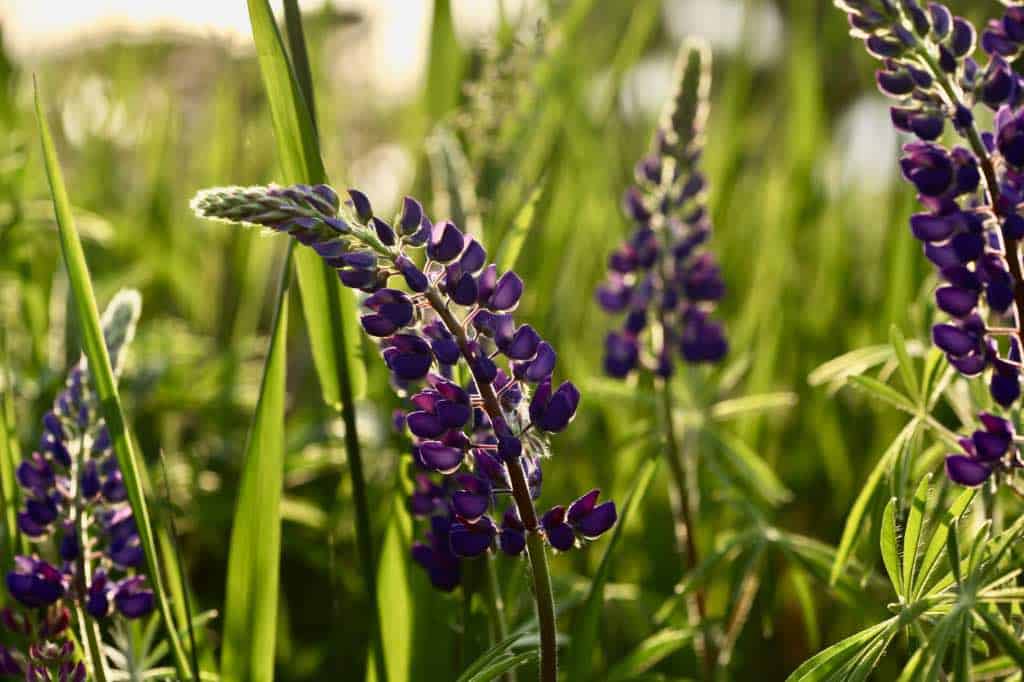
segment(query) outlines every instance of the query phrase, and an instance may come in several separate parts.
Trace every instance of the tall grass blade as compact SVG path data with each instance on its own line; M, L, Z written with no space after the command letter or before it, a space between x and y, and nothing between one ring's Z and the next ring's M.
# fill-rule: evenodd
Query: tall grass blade
M371 633L376 642L374 659L379 679L383 682L387 677L382 651L377 600L376 573L369 510L355 412L355 398L364 394L366 378L359 351L361 334L357 320L354 295L340 284L335 273L310 249L298 249L294 254L298 281L315 362L326 402L341 411L345 427L346 448L353 486L353 500L362 572L370 605ZM248 0L249 13L278 145L278 158L287 183L321 183L327 180L320 153L314 118L312 82L299 11L294 5L287 11L288 32L301 74L293 70L267 0Z
M3 506L2 521L8 555L13 555L18 547L20 533L17 524L17 516L18 496L15 471L16 463L20 459L16 450L17 438L14 427L12 394L13 388L7 366L6 351L6 338L0 329L0 502Z
M187 675L188 664L171 611L170 600L166 591L143 485L142 463L137 459L123 413L111 363L104 339L92 284L80 239L74 221L69 200L37 84L35 90L35 111L39 128L44 163L50 187L63 257L66 267L70 289L82 336L82 341L90 372L129 497L146 563L178 674L181 678Z
M221 677L229 682L271 682L274 677L274 659L278 609L281 529L280 509L283 481L285 443L284 436L287 320L288 314L287 297L291 278L290 262L286 261L282 266L274 321L256 409L249 432L229 548Z
M351 292L342 288L335 275L311 249L299 249L293 255L314 360L325 401L335 409L348 408L343 384L348 382L352 396L361 396L365 390L365 370L360 358L360 341L354 298ZM267 0L248 0L249 12L264 86L270 108L278 151L277 157L284 183L322 183L328 180L319 151L315 125L297 78L294 74Z

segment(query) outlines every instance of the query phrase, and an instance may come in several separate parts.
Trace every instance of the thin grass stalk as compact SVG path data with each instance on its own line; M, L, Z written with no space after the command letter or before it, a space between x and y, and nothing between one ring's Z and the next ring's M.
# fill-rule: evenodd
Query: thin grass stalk
M341 400L340 415L343 421L345 446L352 486L352 499L355 515L356 536L364 582L370 605L370 628L376 677L379 682L387 682L387 669L383 649L384 644L380 621L380 613L378 601L376 556L374 550L370 509L355 410L355 392L352 385L350 369L346 366L339 373L338 380ZM311 68L300 11L296 0L284 0L285 24L295 81L305 105L315 140L315 146L319 148L318 130ZM337 325L334 332L342 337L335 340L343 348L347 347L344 325ZM310 177L311 181L326 180ZM336 290L329 287L329 294Z
M502 594L499 584L494 558L489 554L482 557L485 564L485 574L483 582L485 604L491 624L492 645L506 640L509 635L507 623L504 613L504 606ZM516 682L516 675L514 670L506 673L500 678L506 682Z
M685 573L690 573L698 566L700 559L694 535L694 530L691 488L693 484L689 479L679 436L674 423L674 399L670 380L658 380L656 389L661 410L662 426L665 442L664 454L671 474L670 497L677 546L683 557ZM707 679L711 679L714 661L710 639L704 629L707 616L704 589L699 586L686 598L689 623L694 629L694 642L697 653L703 664Z
M78 322L81 328L83 344L103 416L109 430L136 523L147 566L178 675L184 678L188 669L187 660L177 632L164 582L142 481L142 465L138 460L128 431L101 326L93 288L80 238L73 219L69 200L44 110L39 85L35 84L35 109L46 171L51 191L62 251Z
M190 648L189 652L192 669L193 680L197 682L201 679L198 658L198 651L194 629L193 616L188 591L188 585L183 562L178 541L178 533L171 504L170 488L164 453L161 449L159 455L164 485L164 494L167 507L168 523L170 527L170 535L169 539L176 558L177 572L177 578L179 582L181 598L184 611Z

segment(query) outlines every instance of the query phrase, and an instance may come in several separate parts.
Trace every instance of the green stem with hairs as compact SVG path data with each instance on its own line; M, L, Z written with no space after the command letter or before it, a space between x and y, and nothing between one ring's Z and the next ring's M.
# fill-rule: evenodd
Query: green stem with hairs
M536 510L532 500L526 475L520 463L516 461L508 464L508 469L514 501L521 520L527 532L527 552L532 574L534 598L540 633L540 664L541 682L557 682L557 638L554 599L545 547ZM494 424L504 417L497 397L491 384L474 369L473 357L464 327L448 308L440 292L433 284L423 295L455 339L469 367L483 402L483 409Z

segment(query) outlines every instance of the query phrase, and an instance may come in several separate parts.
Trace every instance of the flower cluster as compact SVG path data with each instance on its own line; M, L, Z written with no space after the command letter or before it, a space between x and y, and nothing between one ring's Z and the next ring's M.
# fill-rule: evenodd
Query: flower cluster
M418 515L431 518L427 543L415 545L412 554L438 588L453 589L460 581L459 560L477 556L497 547L513 556L523 551L528 533L541 533L552 547L564 551L611 528L617 518L614 503L596 504L596 489L573 503L568 512L557 506L538 519L532 501L540 492L540 457L546 453L546 435L563 431L574 417L581 396L572 382L553 383L557 353L530 324L517 324L513 315L525 288L516 272L499 273L480 243L448 221L432 223L418 201L408 197L391 223L376 216L366 195L350 189L344 206L331 187L298 185L291 187L228 187L201 192L192 203L199 216L258 225L286 233L314 249L347 286L367 293L361 325L379 344L395 385L410 396L411 409L397 421L414 437L413 459L419 473L409 507ZM408 291L389 287L391 279L400 277ZM510 495L514 503L499 508L498 499ZM416 261L419 251L426 252L421 266ZM494 513L503 514L500 526L494 521Z
M24 504L18 515L18 527L27 539L45 549L47 540L53 551L53 563L37 556L16 556L14 569L7 574L7 587L12 596L27 608L44 608L58 603L65 596L77 601L95 618L103 618L115 612L132 619L148 614L154 607L154 594L145 587L145 577L137 572L144 558L124 483L113 451L110 435L98 410L98 400L90 386L88 369L84 357L70 372L64 388L42 420L43 433L38 450L28 454L15 471L23 493ZM120 292L111 303L103 318L104 334L114 368L118 369L124 348L133 335L140 305L137 292Z
M1024 466L1014 440L1015 434L1012 422L988 413L981 413L979 417L984 429L975 431L970 438L960 438L960 444L965 454L948 455L945 464L947 473L954 482L969 486L980 485L995 473L1004 472Z
M1019 244L1024 235L1024 81L1012 66L1024 45L1024 6L1007 6L1002 18L991 22L979 41L988 59L983 67L973 58L978 40L975 26L935 1L924 7L915 0L837 0L837 4L848 13L853 36L863 39L869 52L883 61L876 79L881 92L900 101L891 111L894 127L919 138L905 145L901 164L904 177L916 188L923 211L911 217L911 232L923 243L925 256L934 264L943 283L935 291L936 306L953 319L933 326L933 343L946 353L949 363L965 376L987 375L990 393L995 402L1008 409L1021 397L1021 319L1024 291ZM947 468L952 479L967 484L980 483L994 467L982 448L964 446L968 456L953 455ZM973 110L980 105L995 111L993 131L979 131ZM964 144L949 148L937 142L948 122ZM988 434L994 417L982 416Z
M17 612L9 608L0 611L0 621L7 637L17 640L24 650L14 647L0 646L0 676L40 682L85 682L87 677L85 665L76 654L74 645L69 635L70 613L62 605L54 604L31 615Z
M636 184L625 193L624 210L636 226L630 237L609 257L609 275L597 292L598 303L609 313L626 313L622 329L608 334L605 344L605 370L611 377L625 377L642 364L664 378L672 375L676 351L687 363L712 363L720 361L729 349L722 326L709 315L726 290L714 254L702 248L712 232L705 199L705 178L698 168L703 145L703 132L707 116L709 81L706 58L683 51L680 66L680 93L670 100L654 138L652 152L638 163L635 170ZM650 338L650 357L641 354L643 337ZM652 326L659 331L644 335Z

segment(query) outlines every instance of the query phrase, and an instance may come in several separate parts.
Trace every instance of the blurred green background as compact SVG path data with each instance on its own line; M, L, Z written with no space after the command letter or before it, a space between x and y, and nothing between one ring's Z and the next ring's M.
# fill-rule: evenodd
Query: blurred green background
M685 33L703 33L716 51L706 157L715 236L729 291L719 313L728 326L735 365L747 368L731 394L793 392L797 404L726 424L769 462L794 496L773 514L774 525L835 545L858 485L903 421L855 393L808 386L809 371L842 352L886 341L890 324L900 324L908 338L926 338L925 262L905 225L914 199L895 174L898 145L863 48L847 36L844 16L825 2L749 0L548 0L491 28L473 20L472 6L498 3L402 0L408 16L355 6L312 8L306 15L324 160L334 184L361 186L385 215L405 193L420 197L432 215L479 226L493 251L531 196L536 203L518 270L529 284L519 312L559 349L561 373L583 386L579 419L555 444L556 457L546 464L544 504L567 502L591 481L621 501L629 490L655 416L641 394L601 379L601 338L614 323L593 302L607 254L630 229L618 205L669 89L674 52ZM95 31L55 44L18 34L16 2L0 18L5 46L0 57L0 309L23 446L34 443L38 422L79 349L30 107L31 74L39 76L101 305L121 286L143 291L143 317L121 393L152 471L160 449L167 455L171 498L152 502L176 518L187 573L200 609L222 609L227 545L244 443L258 388L279 251L275 239L194 219L187 205L196 190L211 185L265 183L277 176L270 118L248 37L179 30ZM291 333L278 680L363 679L368 632L351 515L329 528L327 511L349 495L341 425L322 405L301 315L294 314ZM779 564L769 566L732 660L734 679L781 679L809 654L871 619L868 609L839 610L828 587ZM628 526L614 561L597 660L613 664L656 630L655 615L680 577L664 481L659 479ZM481 647L466 627L459 597L434 594L419 568L410 568L398 534L382 566L413 585L414 602L384 600L385 618L412 624L412 679L451 679L453 665ZM359 407L379 546L400 501L408 446L389 429L394 398L373 348L365 347L372 388ZM568 605L583 592L602 552L601 542L553 561L559 598ZM704 476L699 543L708 550L735 523L735 505ZM520 568L502 567L514 615L527 613L527 585ZM692 654L683 648L651 671L672 679L696 673ZM730 567L714 585L712 613L730 600ZM969 17L995 13L997 2L950 3ZM415 67L400 77L379 67L382 54ZM388 26L420 17L424 26L388 32ZM704 459L723 456L713 446L700 443ZM218 619L204 637L215 648Z

